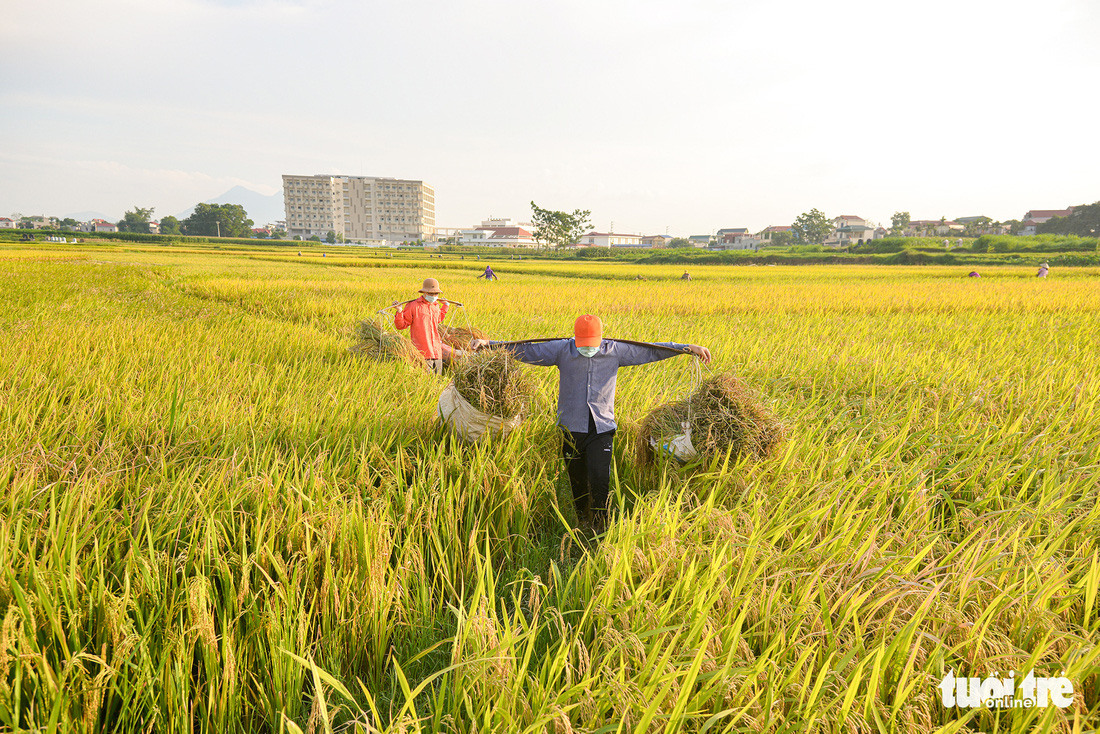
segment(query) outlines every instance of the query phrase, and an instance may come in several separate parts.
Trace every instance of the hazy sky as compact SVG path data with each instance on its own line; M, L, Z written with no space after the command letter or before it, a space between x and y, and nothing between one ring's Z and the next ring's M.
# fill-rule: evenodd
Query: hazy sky
M348 2L334 0L0 0L3 37L0 54L0 215L98 211L115 218L134 206L154 206L158 214L175 213L239 184L269 194L281 187L280 174L338 173L423 179L436 188L439 226L467 226L489 215L528 219L530 200L554 209L590 208L596 228L627 232L691 234L727 227L785 224L810 207L887 222L895 210L909 210L914 219L986 214L996 219L1019 218L1028 208L1055 208L1100 200L1100 3L1095 0L928 0L918 3L860 0L675 1L525 0Z

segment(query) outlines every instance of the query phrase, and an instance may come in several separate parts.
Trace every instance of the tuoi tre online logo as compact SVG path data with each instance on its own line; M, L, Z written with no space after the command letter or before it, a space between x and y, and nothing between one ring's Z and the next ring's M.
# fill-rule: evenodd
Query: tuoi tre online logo
M988 677L984 679L978 678L956 677L952 671L947 673L938 685L944 707L974 708L978 707L993 708L1045 708L1052 704L1063 709L1073 704L1073 683L1066 677L1036 677L1031 670L1017 683L1015 672L1009 672L1008 678Z

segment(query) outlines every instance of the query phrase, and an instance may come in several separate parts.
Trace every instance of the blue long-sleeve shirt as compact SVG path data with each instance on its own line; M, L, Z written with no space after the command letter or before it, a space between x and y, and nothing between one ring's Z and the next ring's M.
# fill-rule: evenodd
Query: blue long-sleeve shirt
M537 366L556 366L559 370L559 391L557 415L559 425L575 433L588 432L590 413L599 434L615 429L614 403L617 373L620 367L636 366L677 356L676 352L604 339L597 353L591 357L582 356L571 339L559 339L554 341L508 345L507 349L520 361ZM667 342L658 345L681 350L686 350L689 345Z

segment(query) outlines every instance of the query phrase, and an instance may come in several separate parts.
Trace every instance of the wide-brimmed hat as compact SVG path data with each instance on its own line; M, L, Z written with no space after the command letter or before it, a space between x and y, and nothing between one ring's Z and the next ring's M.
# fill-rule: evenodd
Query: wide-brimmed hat
M576 347L592 347L601 345L602 335L602 323L600 319L593 315L581 315L575 322L574 330L575 336L574 341Z
M419 292L425 294L438 295L441 291L438 281L433 278L428 278L424 280L423 285Z

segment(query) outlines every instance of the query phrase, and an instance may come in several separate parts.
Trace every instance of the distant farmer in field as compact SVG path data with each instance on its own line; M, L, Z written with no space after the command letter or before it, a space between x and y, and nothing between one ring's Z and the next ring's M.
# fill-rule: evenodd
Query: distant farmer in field
M574 339L558 339L544 342L503 344L518 360L535 366L556 366L559 370L558 423L563 433L563 452L578 518L598 533L606 530L613 440L616 430L614 404L617 372L619 368L640 365L661 360L684 353L692 353L708 364L712 356L706 347L674 343L647 345L602 339L602 322L595 315L581 315L574 324ZM474 350L502 343L477 340L473 344Z
M438 302L441 291L438 281L433 278L426 278L420 290L420 297L405 304L404 308L395 313L394 322L395 327L400 330L409 328L412 342L424 357L430 370L441 375L444 361L450 361L454 355L451 347L442 343L438 327L442 322L450 304L445 300ZM393 306L401 306L395 300Z
M487 266L483 274L476 277L479 278L484 278L488 281L492 281L498 278L497 276L490 266Z
M683 275L681 276L681 280L688 281L692 280L691 279L689 272L685 271Z
M1048 263L1044 262L1039 269L1036 277L1043 278L1047 277L1049 271L1049 267Z
M981 278L980 274L976 271L971 271L968 275L968 277L973 278Z

